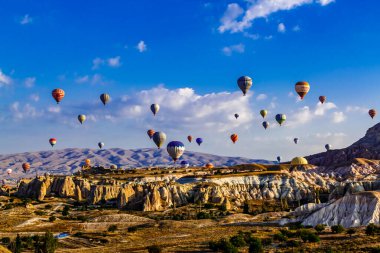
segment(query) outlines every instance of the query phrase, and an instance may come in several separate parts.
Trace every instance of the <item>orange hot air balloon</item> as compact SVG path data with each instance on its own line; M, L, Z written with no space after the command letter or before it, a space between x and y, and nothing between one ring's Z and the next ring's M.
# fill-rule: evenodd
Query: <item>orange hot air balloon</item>
M238 135L236 134L232 134L230 138L231 138L232 142L235 144L238 139Z
M187 138L190 143L191 143L193 138L190 134Z
M298 82L297 82L295 86L295 89L299 96L300 96L301 100L303 100L306 95L310 90L310 86L308 82L302 81Z
M92 165L91 164L91 160L90 159L86 159L85 161L85 165L88 166Z
M377 115L377 111L375 109L371 109L370 111L369 109L369 114L372 119Z
M22 166L23 169L25 173L30 170L30 164L26 162L27 163L23 163Z
M324 104L327 98L325 97L327 96L321 96L320 95L319 100L322 104Z
M52 95L55 100L57 103L58 105L60 101L64 98L65 94L64 90L57 88L58 89L54 89L52 92Z
M147 132L148 135L151 140L155 132L153 129L149 129Z
M214 165L212 163L208 163L204 166L208 169L210 169L214 168Z

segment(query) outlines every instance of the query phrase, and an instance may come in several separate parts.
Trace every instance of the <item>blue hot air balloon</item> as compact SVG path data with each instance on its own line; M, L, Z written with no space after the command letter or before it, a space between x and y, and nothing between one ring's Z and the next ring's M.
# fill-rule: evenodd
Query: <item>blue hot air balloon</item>
M283 157L279 156L277 158L278 163L281 163L282 158Z
M185 150L185 147L183 143L179 141L171 141L167 146L167 151L171 158L175 161L177 161L183 154Z
M196 141L199 146L203 143L203 139L201 138L197 138Z
M188 168L190 166L189 162L185 161L183 161L182 160L181 165L183 168Z

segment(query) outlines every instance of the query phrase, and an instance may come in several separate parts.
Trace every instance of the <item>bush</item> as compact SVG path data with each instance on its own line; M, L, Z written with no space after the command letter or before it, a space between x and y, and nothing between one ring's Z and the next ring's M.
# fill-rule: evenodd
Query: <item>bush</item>
M283 242L287 241L288 238L284 235L281 233L277 233L279 234L275 234L273 237L274 240L276 241Z
M214 251L220 251L226 253L238 253L238 249L229 241L225 239L221 239L220 241L216 242L209 242L209 248Z
M45 215L45 212L40 210L38 210L34 212L36 215L41 216Z
M62 213L63 216L68 216L69 214L70 207L66 205L63 210Z
M356 233L356 229L352 228L349 228L347 231L347 233L350 237L354 234Z
M314 229L319 233L323 232L324 231L326 226L322 224L317 224Z
M204 212L201 212L197 213L197 219L210 219L211 217L212 216L208 213Z
M335 225L331 227L332 232L336 234L339 234L344 232L345 230L343 226L341 225Z
M261 253L263 252L263 248L261 240L258 238L252 237L251 240L249 248L249 253Z
M162 251L161 247L156 245L152 245L152 246L147 247L148 252L151 253L161 253Z
M320 240L319 236L312 232L304 229L300 231L300 238L301 238L303 242L319 242Z
M53 222L57 219L56 218L55 216L51 216L50 218L49 216L49 221L52 222Z
M301 242L294 240L290 240L285 244L289 247L299 247L301 244Z
M127 231L132 233L137 231L137 227L128 227Z
M109 226L107 231L110 232L115 232L117 230L117 226L116 225L113 225Z
M268 246L272 244L273 242L273 238L269 238L271 237L267 238L263 238L262 240L262 243L264 246Z
M243 247L247 245L246 241L245 240L244 235L241 233L237 235L230 238L230 242L231 242L233 246L238 247Z
M10 243L11 241L12 240L8 237L4 237L1 239L1 243L3 244L7 244L6 245Z
M52 205L47 205L46 204L45 209L51 209L52 207Z
M379 233L380 233L380 227L376 226L376 225L372 223L367 226L365 231L366 235L371 236L373 236Z

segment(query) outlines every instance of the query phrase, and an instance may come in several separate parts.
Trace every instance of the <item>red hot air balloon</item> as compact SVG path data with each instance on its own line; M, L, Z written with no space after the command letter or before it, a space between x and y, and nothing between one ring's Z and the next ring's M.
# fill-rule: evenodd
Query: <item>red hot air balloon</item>
M30 170L30 164L26 162L27 163L23 163L22 166L23 169L25 173Z
M321 96L320 95L319 100L323 105L325 103L327 98L325 97L327 96Z
M187 138L190 143L191 143L193 138L190 134Z
M303 100L306 95L310 90L310 86L308 82L302 81L298 82L297 82L295 86L295 89L299 96L300 96L301 100Z
M377 111L375 109L371 109L370 111L369 109L369 114L372 119L377 115Z
M54 147L54 146L56 143L57 142L56 138L51 138L50 137L49 142L52 147Z
M155 132L153 129L149 129L147 132L148 135L151 140Z
M60 101L64 98L65 94L64 90L57 88L58 89L54 89L52 92L52 95L55 100L57 103L58 105Z
M232 142L235 144L238 139L238 135L236 134L232 134L230 138L231 138Z

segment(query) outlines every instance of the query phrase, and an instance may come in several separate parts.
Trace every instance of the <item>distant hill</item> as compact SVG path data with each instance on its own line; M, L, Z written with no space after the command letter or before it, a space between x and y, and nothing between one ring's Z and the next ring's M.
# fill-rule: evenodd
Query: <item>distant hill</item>
M168 155L166 149L154 149L150 148L126 150L117 148L111 149L89 149L69 148L69 149L22 153L6 155L0 155L0 178L13 178L26 177L22 171L21 166L23 162L29 162L31 165L30 177L34 175L37 168L39 174L46 172L53 174L70 174L78 170L87 158L91 159L93 165L108 166L114 164L123 168L134 168L152 166L163 166L174 165L171 159ZM216 166L229 166L241 164L254 163L268 164L272 162L264 160L257 160L239 157L230 157L220 156L196 152L186 151L181 160L187 160L191 165L198 166L202 166L211 161ZM11 177L6 176L6 169L12 168L13 172Z
M342 149L332 150L325 152L313 155L306 157L310 163L318 166L331 167L335 167L346 166L357 162L356 158L362 158L372 160L380 160L380 123L369 129L364 137L350 146L346 148Z

